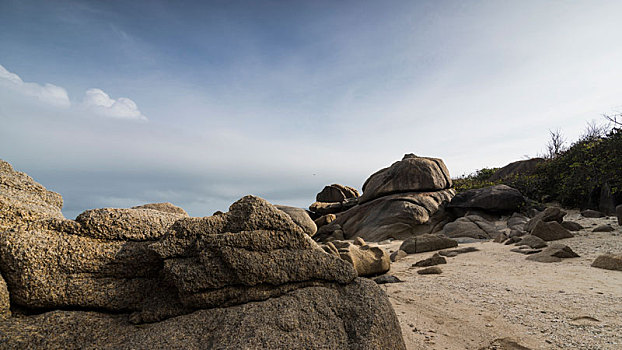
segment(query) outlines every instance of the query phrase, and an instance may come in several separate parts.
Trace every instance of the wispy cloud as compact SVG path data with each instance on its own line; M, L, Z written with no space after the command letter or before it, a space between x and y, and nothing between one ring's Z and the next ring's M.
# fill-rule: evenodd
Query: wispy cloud
M0 86L10 89L24 95L36 98L42 102L56 106L63 107L69 107L71 104L67 92L64 88L48 83L41 85L37 83L28 82L24 82L18 75L7 70L4 66L0 65Z

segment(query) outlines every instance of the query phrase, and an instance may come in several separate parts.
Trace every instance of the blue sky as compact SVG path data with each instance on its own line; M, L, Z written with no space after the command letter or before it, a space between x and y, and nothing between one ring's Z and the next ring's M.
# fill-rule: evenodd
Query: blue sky
M409 153L443 158L453 176L503 164L542 152L550 129L561 129L569 140L577 139L587 122L622 107L622 25L619 20L622 4L618 1L116 1L0 1L0 157L65 197L65 215L72 218L84 209L108 206L124 207L148 202L171 201L198 217L223 209L242 195L252 193L281 204L308 206L324 185L337 182L360 188L368 175Z

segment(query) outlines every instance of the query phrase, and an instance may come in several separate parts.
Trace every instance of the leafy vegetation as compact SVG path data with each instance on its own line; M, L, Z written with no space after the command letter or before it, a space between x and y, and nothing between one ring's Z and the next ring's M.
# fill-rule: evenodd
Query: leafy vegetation
M622 125L613 117L607 117L612 122L606 127L589 124L583 136L568 147L563 147L561 140L563 140L559 131L551 132L551 140L547 146L546 160L538 165L532 174L515 174L494 182L489 180L491 176L497 169L482 169L473 174L459 178L454 180L455 187L458 192L475 188L479 188L502 183L518 189L527 197L540 201L555 200L568 207L597 207L602 187L608 186L612 195L618 203L622 202Z

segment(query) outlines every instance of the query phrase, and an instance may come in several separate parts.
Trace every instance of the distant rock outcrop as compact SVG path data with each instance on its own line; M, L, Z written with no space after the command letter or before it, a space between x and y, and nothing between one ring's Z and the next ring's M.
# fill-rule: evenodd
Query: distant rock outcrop
M359 236L367 241L381 241L389 238L402 239L421 234L439 231L448 220L443 210L444 204L450 201L456 192L451 187L451 180L448 172L442 160L433 158L418 157L408 153L402 160L395 163L388 168L383 169L370 176L363 186L364 193L358 200L358 204L347 210L337 214L334 220L319 229L315 239L319 241L326 241L332 239L353 239Z
M494 173L489 179L489 181L496 181L508 178L509 177L519 175L527 175L532 174L536 171L537 166L545 161L543 158L534 158L530 159L513 162L501 168Z

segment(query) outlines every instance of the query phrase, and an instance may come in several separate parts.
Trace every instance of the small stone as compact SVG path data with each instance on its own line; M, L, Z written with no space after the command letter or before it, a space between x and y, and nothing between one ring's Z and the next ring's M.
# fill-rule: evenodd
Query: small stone
M433 266L431 267L425 268L417 271L417 273L422 275L433 274L441 274L442 272L442 271L439 267L435 266Z

